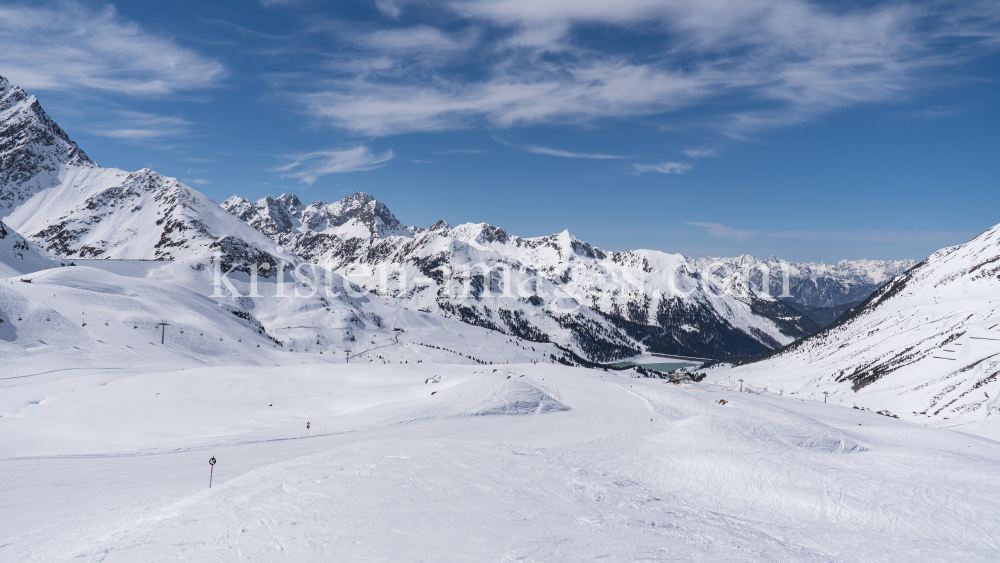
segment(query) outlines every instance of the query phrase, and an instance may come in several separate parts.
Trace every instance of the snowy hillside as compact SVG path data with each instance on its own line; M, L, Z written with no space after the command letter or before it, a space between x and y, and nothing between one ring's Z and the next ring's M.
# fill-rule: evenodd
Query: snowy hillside
M25 274L61 266L60 263L0 221L0 279L20 274Z
M788 279L787 293L791 300L806 306L832 308L862 301L891 279L917 264L914 260L887 261L871 260L844 260L832 265L821 263L798 263L785 261L772 256L762 260L749 255L742 255L734 258L701 258L692 260L700 270L723 276L732 272L743 273L754 287L760 288L764 273L768 273L769 294L775 296L785 296L783 273L787 271Z
M710 381L743 379L757 386L808 397L820 397L828 391L831 403L885 410L911 420L949 420L955 425L994 424L1000 407L1000 224L967 243L939 251L881 289L846 318L819 333L759 361L735 367L721 365L709 371Z
M361 192L333 204L318 202L305 207L294 194L252 202L233 196L222 207L308 261L333 269L366 288L406 306L485 326L530 340L560 342L596 361L610 361L647 351L702 357L726 357L760 353L787 343L818 328L810 319L778 300L757 291L723 291L723 284L701 276L683 256L651 251L608 253L579 240L567 231L546 237L524 239L488 224L465 224L453 228L443 221L425 229L404 226L382 203Z
M747 562L993 562L1000 547L996 470L1000 457L998 442L814 401L737 392L712 386L683 386L558 365L510 364L497 369L471 365L347 365L289 361L270 367L121 370L81 369L0 380L0 560L129 563L156 561L579 561L583 560ZM209 489L209 457L216 458Z
M342 279L331 272L329 292L325 287L311 296L308 288L288 278L279 288L275 279L258 281L259 298L228 296L225 289L215 298L211 270L197 268L197 262L75 260L74 265L33 273L28 284L15 277L0 281L0 354L4 361L4 374L19 374L87 367L117 368L147 366L268 365L291 358L322 360L328 363L345 363L349 353L355 362L441 362L478 365L514 361L550 362L565 355L553 345L522 343L501 334L442 317L399 308L371 295L352 296ZM233 287L243 295L251 294L248 275L230 275Z

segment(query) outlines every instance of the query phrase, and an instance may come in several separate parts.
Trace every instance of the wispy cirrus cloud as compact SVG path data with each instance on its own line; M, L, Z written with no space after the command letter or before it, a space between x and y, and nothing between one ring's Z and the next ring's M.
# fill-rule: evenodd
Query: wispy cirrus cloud
M527 152L534 154L567 158L604 160L611 159L617 159L626 158L626 156L595 153L581 153L566 151L565 150L539 146L527 146L522 148Z
M140 26L120 16L112 6L95 11L76 2L66 1L51 5L12 4L0 6L0 68L11 81L29 90L64 90L85 89L139 96L155 96L214 86L227 74L222 64L179 45L172 39L144 31Z
M961 60L1000 49L1000 10L987 1L878 2L830 8L805 0L730 0L661 2L652 0L549 2L534 0L474 0L470 2L379 0L379 10L397 19L405 11L420 22L404 28L396 23L368 34L380 40L364 43L348 36L355 47L337 68L341 75L311 80L310 87L294 94L301 104L336 127L372 136L489 126L504 128L523 125L592 122L600 119L666 115L688 107L713 107L704 123L738 139L763 129L799 124L839 108L902 99L918 89L942 83L932 72ZM624 45L638 34L655 49L635 54L612 41L604 44L587 41L584 30L604 26ZM437 19L419 20L419 13L444 15L449 26L436 28Z
M292 162L271 169L271 171L281 173L282 177L295 178L301 182L312 185L321 176L332 174L366 171L374 170L382 166L394 157L393 151L389 150L381 154L375 154L368 146L360 145L352 148L327 151L321 151L289 156Z
M746 242L755 237L759 233L756 231L746 231L734 229L722 224L717 223L697 222L686 222L686 224L699 227L706 229L709 234L717 239L727 239L739 242Z
M674 162L664 162L657 164L633 164L635 174L640 174L648 172L656 172L664 174L682 174L693 167L692 165Z
M171 137L183 136L190 133L190 126L194 124L178 116L163 116L142 112L122 111L117 113L114 120L110 126L98 127L90 131L95 135L132 141L153 141Z
M453 149L449 150L441 151L435 154L443 155L448 154L485 154L487 151L479 149Z
M697 148L689 149L682 151L682 154L690 158L718 157L718 150L713 147L699 147Z
M601 160L618 159L627 158L626 156L609 154L573 152L560 149L534 145L529 145L525 146L507 142L499 138L494 138L495 142L508 146L533 154L558 157L563 158Z

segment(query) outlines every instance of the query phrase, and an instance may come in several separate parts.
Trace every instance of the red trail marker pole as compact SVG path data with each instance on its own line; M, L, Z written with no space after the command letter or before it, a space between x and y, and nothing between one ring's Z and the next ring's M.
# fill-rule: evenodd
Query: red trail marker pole
M210 468L210 489L212 486L212 481L214 474L214 466L216 463L216 459L213 455L209 460Z

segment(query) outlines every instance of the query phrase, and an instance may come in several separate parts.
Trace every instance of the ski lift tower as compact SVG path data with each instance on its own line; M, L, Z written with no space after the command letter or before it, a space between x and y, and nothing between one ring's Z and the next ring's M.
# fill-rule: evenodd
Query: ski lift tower
M170 325L164 321L154 326L161 326L162 331L161 332L161 344L165 344L165 327Z

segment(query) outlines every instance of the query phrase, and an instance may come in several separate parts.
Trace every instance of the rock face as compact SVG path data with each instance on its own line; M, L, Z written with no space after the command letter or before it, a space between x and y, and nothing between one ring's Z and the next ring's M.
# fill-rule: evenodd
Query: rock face
M718 281L699 274L694 264L683 256L645 250L609 253L580 240L566 231L546 237L522 238L489 224L466 224L453 227L441 220L426 230L403 225L384 204L361 192L332 204L318 202L305 207L296 196L288 194L253 202L233 196L222 207L305 259L342 274L363 287L399 301L401 305L456 318L529 340L566 342L592 360L611 361L646 351L698 357L726 357L762 353L818 329L812 320L777 299L747 287L737 278Z
M721 365L711 370L709 376L718 379L741 378L747 381L768 381L771 388L782 387L789 392L815 396L826 390L833 402L841 401L918 419L967 417L980 418L1000 411L1000 286L1000 224L963 245L942 249L889 283L828 328L757 361L734 366Z

